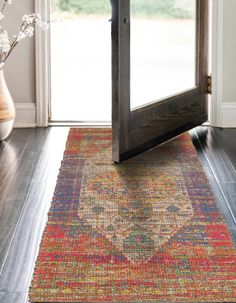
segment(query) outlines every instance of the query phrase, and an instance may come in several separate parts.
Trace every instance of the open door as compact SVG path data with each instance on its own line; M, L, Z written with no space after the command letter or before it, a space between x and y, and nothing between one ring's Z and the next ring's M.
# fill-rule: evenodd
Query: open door
M192 32L192 45L185 50L179 46L177 53L182 54L183 61L189 56L180 52L188 52L193 59L192 69L185 73L183 68L179 67L179 71L168 72L171 78L170 85L170 93L164 91L163 96L158 93L164 86L168 88L168 77L165 76L165 70L161 71L161 75L155 75L155 64L148 62L152 71L145 74L142 79L132 85L132 77L136 77L138 73L142 74L142 69L135 69L132 76L133 54L138 47L142 57L146 49L162 63L166 61L166 57L162 59L168 53L176 54L176 49L170 46L168 51L159 52L161 45L154 51L152 45L146 45L145 34L144 23L135 23L135 8L133 18L132 5L138 2L134 0L111 0L112 8L112 118L113 146L113 161L117 163L155 146L181 133L207 121L208 117L208 94L209 90L208 63L208 14L209 4L208 0L188 0L192 6L192 23L188 25ZM132 108L132 101L135 105L135 98L139 98L141 94L137 93L132 95L132 86L145 88L145 83L151 83L156 91L156 96L150 94L151 89L147 88L144 92L147 96L147 100L144 100L143 104ZM135 42L132 46L132 35L140 36L135 33L136 25L144 31L140 37L140 46ZM147 35L153 35L151 40L155 42L159 39L158 34L155 34L155 26L154 22L148 30ZM177 25L171 24L175 38L181 37L181 32L175 32ZM177 82L185 77L187 82L183 82L178 86L174 87ZM175 61L169 64L178 65L178 55ZM191 64L185 61L187 70ZM162 24L163 28L168 25ZM142 45L147 46L142 49ZM177 24L182 24L181 21Z

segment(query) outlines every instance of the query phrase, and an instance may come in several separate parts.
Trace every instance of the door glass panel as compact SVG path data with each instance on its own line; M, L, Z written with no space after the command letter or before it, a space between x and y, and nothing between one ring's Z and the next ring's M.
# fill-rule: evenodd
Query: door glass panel
M167 97L195 87L196 80L195 77L196 62L195 58L196 48L196 0L131 0L131 108L135 108L157 100L159 100Z

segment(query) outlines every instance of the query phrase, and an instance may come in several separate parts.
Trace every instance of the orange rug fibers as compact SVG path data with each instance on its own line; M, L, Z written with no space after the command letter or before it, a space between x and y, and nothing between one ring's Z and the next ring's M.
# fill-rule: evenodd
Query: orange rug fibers
M43 237L30 292L30 302L197 302L236 302L236 252L224 219L217 209L212 191L190 138L189 134L185 134L119 165L113 164L111 158L111 131L107 129L71 129L50 212L47 226Z

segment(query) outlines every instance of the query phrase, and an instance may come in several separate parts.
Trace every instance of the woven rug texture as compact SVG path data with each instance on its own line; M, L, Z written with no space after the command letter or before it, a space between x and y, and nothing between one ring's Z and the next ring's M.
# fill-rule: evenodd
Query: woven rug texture
M69 135L45 231L42 240L30 290L30 302L131 302L236 302L236 251L225 222L216 205L213 194L188 132L182 135L119 165L113 164L111 157L111 129L71 129Z

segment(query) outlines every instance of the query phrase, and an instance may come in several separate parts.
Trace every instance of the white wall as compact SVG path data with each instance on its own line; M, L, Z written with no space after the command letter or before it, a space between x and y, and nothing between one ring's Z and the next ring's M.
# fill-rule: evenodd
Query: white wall
M220 99L218 116L219 116L218 122L214 125L226 128L227 127L236 127L236 37L235 33L236 25L236 0L216 0L221 1L222 9L222 49L221 47L222 54L219 58L222 62L219 64L220 68L217 75L220 75L221 81L218 86L219 86L219 96L218 101Z
M10 91L15 102L16 103L34 103L36 99L35 96L35 59L34 38L27 38L21 42L13 52L9 58L4 69L7 82ZM3 21L3 27L6 27L9 31L10 35L13 36L17 32L21 22L22 15L34 12L34 0L14 0L11 5L8 6L5 11L5 17Z
M32 127L36 126L36 110L35 106L36 98L35 75L35 42L34 38L28 38L24 40L17 46L8 59L4 68L7 84L16 106L16 117L15 126L20 127ZM14 0L11 5L7 6L4 12L5 18L1 21L3 28L7 29L11 37L17 33L21 24L22 16L34 12L34 0Z
M224 7L223 12L223 83L222 87L223 99L222 97L223 103L227 103L236 102L236 0L224 0L223 3ZM235 119L236 121L236 116Z

